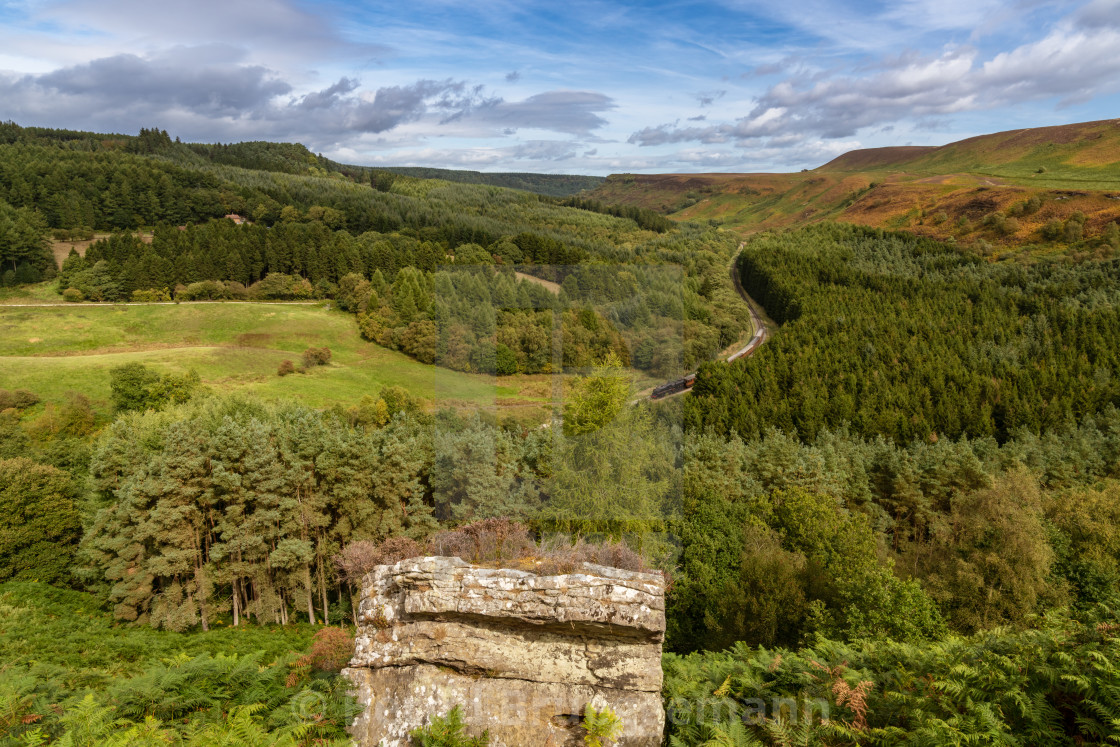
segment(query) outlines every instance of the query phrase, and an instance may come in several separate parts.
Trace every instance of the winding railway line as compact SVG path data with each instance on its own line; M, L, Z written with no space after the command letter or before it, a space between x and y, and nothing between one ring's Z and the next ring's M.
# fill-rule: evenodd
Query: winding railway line
M746 242L740 244L739 250L731 261L729 272L735 288L747 306L755 332L745 346L733 352L724 359L729 363L751 355L769 338L770 322L764 318L760 308L743 289L737 270L737 261ZM657 400L683 393L689 391L695 382L696 372L692 372L683 377L660 385L654 388L650 394L650 399Z

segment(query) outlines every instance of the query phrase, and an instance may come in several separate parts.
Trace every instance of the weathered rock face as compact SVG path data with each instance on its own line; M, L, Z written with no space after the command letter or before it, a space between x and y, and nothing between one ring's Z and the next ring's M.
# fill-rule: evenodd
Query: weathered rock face
M347 674L365 710L351 729L359 747L406 747L410 730L426 724L430 715L444 715L458 704L473 734L489 729L492 747L558 747L583 745L579 714L588 703L599 709L609 705L624 725L619 747L655 747L661 744L664 720L661 698L661 646L665 625L662 577L585 564L578 573L545 577L517 570L480 568L456 558L426 557L379 567L364 579L355 654Z

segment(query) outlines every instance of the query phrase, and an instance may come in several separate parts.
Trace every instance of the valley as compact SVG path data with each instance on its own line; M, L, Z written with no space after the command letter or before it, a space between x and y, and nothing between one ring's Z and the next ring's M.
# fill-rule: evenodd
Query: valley
M599 199L659 210L678 220L711 221L746 234L828 220L906 231L980 248L991 257L1019 255L1041 259L1067 251L1065 245L1082 243L1089 254L1111 240L1107 227L1120 217L1120 191L1116 163L1120 149L1120 127L1115 119L1076 125L999 133L937 147L900 147L853 151L812 170L790 174L748 174L614 175L591 193ZM1081 224L1081 232L1074 241L1057 241L1071 219ZM1025 212L1022 207L1033 199L1039 203Z
M526 668L454 637L495 635L495 624L469 617L482 585L498 596L531 586L536 597L507 633L523 644L541 693L582 692L590 672L628 672L626 626L604 627L623 567L654 583L657 610L643 606L642 713L666 713L670 747L725 745L1090 744L1120 739L1112 714L1120 710L1120 622L1120 124L1113 120L988 135L944 146L855 150L810 171L787 174L621 174L600 178L343 165L292 143L185 144L156 129L136 136L0 126L0 745L343 746L352 727L404 734L393 718L364 719L346 676L393 683L393 697L421 709L413 685L455 680L438 712L409 712L413 744L486 744L479 727L501 717L491 702L455 711L456 692L506 693ZM562 644L587 660L558 679L545 651L576 629L538 608L597 574L606 604L571 603L589 628ZM560 715L523 720L582 739L598 729L659 739L583 695ZM372 571L406 585L435 610L453 588L455 613L397 612L386 596L370 609ZM375 647L395 651L395 624L409 630L408 674L375 660ZM400 569L420 556L432 575ZM443 669L413 654L430 645ZM488 598L485 617L510 617ZM752 722L758 703L778 705Z

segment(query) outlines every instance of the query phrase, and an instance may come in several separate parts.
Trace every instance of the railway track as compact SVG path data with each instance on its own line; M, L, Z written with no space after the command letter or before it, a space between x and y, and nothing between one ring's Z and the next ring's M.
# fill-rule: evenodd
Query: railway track
M730 263L729 271L734 287L747 306L755 332L745 346L733 352L723 359L729 363L741 358L750 357L768 338L771 323L765 318L760 308L743 289L737 270L737 261L745 245L744 241L739 246L739 250ZM691 372L685 376L655 387L649 395L651 400L658 400L684 393L690 390L695 382L696 372Z

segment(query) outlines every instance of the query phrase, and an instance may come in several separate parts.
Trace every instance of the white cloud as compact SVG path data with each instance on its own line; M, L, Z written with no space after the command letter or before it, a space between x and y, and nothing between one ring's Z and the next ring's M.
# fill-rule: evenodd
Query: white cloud
M684 142L716 143L793 132L828 138L850 137L862 129L894 122L1013 106L1032 101L1058 99L1061 106L1120 91L1120 25L1085 28L1083 24L1066 22L1041 39L981 61L977 50L970 47L950 47L937 56L905 55L864 68L865 75L823 73L791 77L773 85L755 100L751 113L733 122L702 127L678 127L672 124L645 128L632 134L629 142L645 146ZM1100 12L1098 5L1118 5L1117 0L1109 0L1092 5L1086 12Z

